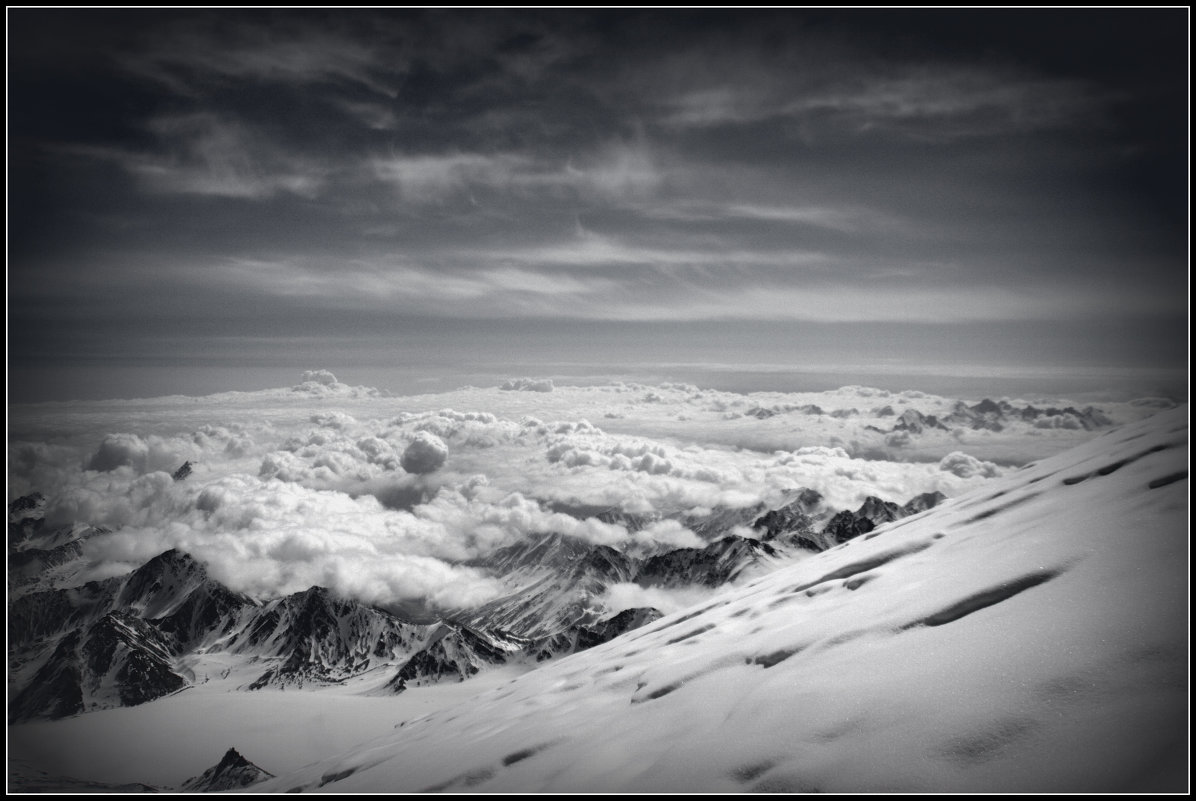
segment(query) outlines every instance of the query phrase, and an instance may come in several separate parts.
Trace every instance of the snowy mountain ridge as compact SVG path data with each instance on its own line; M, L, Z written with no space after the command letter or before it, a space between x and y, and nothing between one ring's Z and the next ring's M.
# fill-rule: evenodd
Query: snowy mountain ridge
M796 547L815 550L872 529L870 519L894 519L941 498L917 498L904 508L869 497L860 510L833 517L826 532L844 515L853 525L849 532L815 537L802 528L816 519L799 510L822 508L819 494L806 489L786 508L765 513L754 523L773 544L728 534L701 548L680 548L643 559L555 533L502 549L486 562L486 569L504 578L511 592L459 617L431 624L416 623L386 611L338 597L320 586L264 603L234 592L213 580L199 561L175 549L162 553L127 575L68 588L33 591L39 584L31 582L9 607L10 655L15 693L9 712L13 720L50 717L147 702L210 678L207 654L225 653L236 663L257 665L256 673L241 689L332 684L379 669L398 670L386 686L393 692L444 680L464 680L493 665L552 658L600 643L660 613L649 609L607 608L604 599L610 586L633 581L648 587L717 587L739 578L745 571L770 569L783 561L778 548L787 534ZM30 496L10 505L10 529L19 530L21 545L61 535L30 524L45 506L44 498ZM692 526L712 537L739 521L751 521L761 510L714 509Z

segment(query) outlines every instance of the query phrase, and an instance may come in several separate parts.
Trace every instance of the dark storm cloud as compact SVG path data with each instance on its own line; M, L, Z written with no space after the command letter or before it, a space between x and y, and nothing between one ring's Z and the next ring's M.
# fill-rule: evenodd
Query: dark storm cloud
M223 338L197 333L218 354L272 322L281 342L314 319L327 337L356 337L366 316L380 339L404 320L583 319L596 322L757 320L952 324L956 342L974 341L966 325L1008 326L1008 360L1023 345L1013 330L1031 320L1064 337L1067 326L1100 324L1147 345L1176 336L1186 309L1186 11L782 12L174 12L10 10L10 218L9 326L54 330L60 360L133 335L153 317L190 331L218 328ZM1153 317L1173 321L1152 330L1114 323ZM693 361L686 336L676 331L676 359Z

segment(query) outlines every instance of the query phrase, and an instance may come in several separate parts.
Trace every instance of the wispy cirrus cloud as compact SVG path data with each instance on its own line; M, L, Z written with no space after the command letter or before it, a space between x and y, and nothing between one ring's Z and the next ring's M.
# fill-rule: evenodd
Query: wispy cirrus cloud
M533 199L573 199L619 203L651 196L665 179L648 146L641 140L632 142L612 141L576 155L567 154L543 156L529 151L481 152L403 153L391 152L387 155L369 158L365 172L368 177L395 188L406 203L415 204L442 202L450 197L483 190Z
M308 87L314 84L352 84L391 98L397 94L397 79L408 65L395 39L401 36L402 28L383 26L375 30L376 37L363 36L362 20L329 16L275 15L244 18L193 15L161 29L141 47L122 54L118 63L127 71L148 80L159 82L175 92L193 97L218 93L222 86L247 81Z
M739 76L739 81L685 92L664 102L663 125L677 128L750 125L776 119L792 121L800 134L818 132L827 136L837 130L848 134L887 133L931 141L949 142L964 137L1009 135L1099 123L1109 97L1084 80L1046 79L1005 70L986 70L939 65L860 74L850 79L829 78L823 83L779 82L775 74Z
M562 315L579 303L589 303L600 295L617 290L617 282L598 274L555 273L504 266L449 270L421 265L411 261L377 256L370 259L347 260L332 265L301 257L271 261L235 259L208 268L225 286L238 287L256 294L281 297L304 298L332 307L386 307L409 312L434 310L471 317L531 314Z
M284 192L311 198L320 191L329 170L324 164L289 153L265 140L261 135L242 123L209 113L154 118L146 126L161 145L153 150L95 146L64 146L57 148L60 152L114 163L130 174L147 193L194 195L253 200L264 200Z

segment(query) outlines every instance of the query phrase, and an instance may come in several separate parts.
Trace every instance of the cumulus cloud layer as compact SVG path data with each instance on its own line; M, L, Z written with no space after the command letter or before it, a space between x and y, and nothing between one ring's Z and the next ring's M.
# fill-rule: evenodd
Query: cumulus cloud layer
M829 509L855 509L869 494L900 503L927 491L956 495L1008 470L981 455L1033 445L1041 455L1092 435L1070 427L1047 430L1016 421L1000 432L929 430L886 445L884 431L908 408L926 415L948 413L954 400L852 386L820 395L734 395L685 385L562 387L532 396L495 389L466 389L440 396L386 398L369 388L347 388L326 371L304 373L300 392L287 389L141 402L40 408L36 416L45 440L24 437L9 444L10 499L36 490L46 496L48 526L92 525L108 530L86 541L87 577L109 576L134 567L167 548L180 548L205 562L220 581L265 599L318 584L374 604L421 602L439 608L472 607L505 591L480 565L496 549L551 532L640 553L703 545L699 522L711 514L780 506L807 486L822 494ZM681 597L633 598L634 589L622 588L619 604L675 607ZM1148 401L1107 410L1119 420L1146 416L1160 404ZM192 473L177 482L171 475L186 460Z

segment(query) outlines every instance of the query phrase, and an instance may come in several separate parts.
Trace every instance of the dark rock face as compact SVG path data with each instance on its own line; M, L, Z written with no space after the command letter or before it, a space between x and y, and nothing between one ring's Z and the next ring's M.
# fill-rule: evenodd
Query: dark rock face
M534 641L527 650L538 662L567 655L594 647L609 641L627 632L652 622L663 616L660 611L651 607L639 607L624 610L612 616L605 618L590 626L575 626L551 636Z
M783 507L768 512L755 520L751 527L761 535L761 540L765 542L774 542L779 545L792 545L809 550L823 550L816 532L817 520L814 513L822 506L823 498L820 493L808 488L799 491L795 500Z
M816 539L822 546L812 550L823 550L869 533L880 526L926 510L935 506L946 497L939 492L918 495L902 506L871 496L867 497L859 509L852 511L842 511L833 516Z
M75 628L60 638L54 651L9 706L10 721L41 717L57 718L95 709L138 705L177 691L187 686L187 681L173 669L173 658L176 654L175 643L150 623L124 611L112 611L87 628Z
M47 499L40 493L35 492L29 495L18 498L9 504L8 537L10 549L38 536L44 528L44 512Z
M660 611L652 607L638 607L624 610L601 621L593 627L582 629L578 634L576 650L584 650L609 641L627 632L651 623L663 616Z
M387 686L392 692L401 692L411 686L420 686L454 678L460 682L477 673L485 665L505 664L512 654L525 650L530 642L516 638L489 638L463 625L445 622L434 633L432 642L406 662Z
M101 697L104 683L110 683L116 690L118 703L109 703L114 699L102 698L98 703L123 706L139 705L187 687L187 681L172 669L172 657L175 653L175 643L149 623L126 612L116 611L108 614L90 629L79 653L83 667L84 685L91 697Z
M1072 428L1089 430L1112 425L1112 421L1098 409L1090 406L1080 410L1073 407L1039 409L1031 405L1019 408L1006 401L995 401L986 398L971 406L961 401L956 402L949 413L940 420L932 415L924 415L913 409L908 410L900 416L891 431L903 431L913 434L920 434L931 428L946 430L951 427L962 427L978 430L1002 431L1012 420L1033 423L1036 427L1055 428Z
M915 434L921 434L928 428L947 429L934 415L924 415L913 409L909 409L900 415L891 431L905 431Z
M831 547L872 531L875 527L871 520L865 517L857 517L852 511L843 511L836 514L822 531L824 541L830 543L825 547Z
M761 515L768 511L767 506L760 504L748 507L732 508L717 506L712 509L710 513L702 516L684 515L678 520L682 525L692 531L701 539L708 542L724 537L736 526L748 526Z
M775 556L777 552L771 545L760 541L729 535L703 548L685 548L654 556L645 561L636 579L643 586L677 587L697 584L714 587L725 583L740 574L748 565L758 561L765 556Z
M31 585L36 582L43 572L57 562L57 557L70 558L69 554L82 546L72 543L54 551L31 550L9 554L9 589L11 593L24 588L25 593L10 598L8 620L9 648L20 645L46 633L60 630L65 616L70 614L71 606L64 591L58 590L29 591Z
M946 499L942 492L934 491L936 492L926 493L916 496L906 503L901 509L900 517L904 517L919 513L927 510L933 508Z
M872 522L874 528L884 523L895 521L903 516L901 509L896 503L882 500L874 496L868 496L862 505L855 513L855 517L866 519Z
M977 414L984 415L990 414L1003 416L1004 412L1013 408L1007 403L1001 405L987 398L971 407L971 410Z
M273 777L274 776L243 757L235 748L230 748L217 765L205 771L199 776L187 780L180 789L186 792L214 792L241 789Z
M258 689L271 685L281 686L339 682L391 660L400 658L419 646L425 635L426 627L410 623L382 610L335 596L326 588L313 587L264 605L242 629L231 648L235 652L275 658L275 664L250 685L249 689Z
M81 557L83 552L82 541L75 540L51 549L40 549L32 548L10 554L8 558L8 571L9 587L14 588L26 586L34 582L48 570L71 562Z
M795 504L765 513L752 524L752 528L759 532L763 541L774 541L783 534L793 534L811 530L813 526L813 519L801 508Z
M10 655L15 651L89 624L113 608L119 579L111 579L100 582L90 582L78 588L37 592L19 597L9 605L8 626Z
M23 516L21 513L34 511L44 506L46 498L41 493L35 492L25 496L19 497L9 504L9 515Z
M549 533L538 539L531 539L498 549L487 559L476 564L487 567L499 575L506 575L522 569L537 569L542 568L567 569L580 560L585 559L595 547L583 541L556 533Z
M83 711L82 680L80 666L76 657L82 634L81 630L76 630L61 639L49 658L35 674L30 682L10 702L8 710L10 721L19 721L41 716L52 718L66 717Z
M631 581L638 567L637 560L609 547L551 533L540 538L500 549L482 565L511 585L511 592L458 617L460 622L476 630L484 629L492 633L502 632L531 640L549 637L577 626L591 625L597 621L593 599L601 597L612 584Z
M52 646L54 650L9 708L13 719L63 715L108 706L141 704L186 686L187 680L171 667L177 656L214 645L249 658L266 658L275 664L253 685L340 681L386 661L397 662L421 646L427 629L358 603L335 598L324 588L314 588L262 606L214 581L194 558L175 550L164 552L128 575L74 588L31 593L15 600L9 607L9 664L30 664Z

